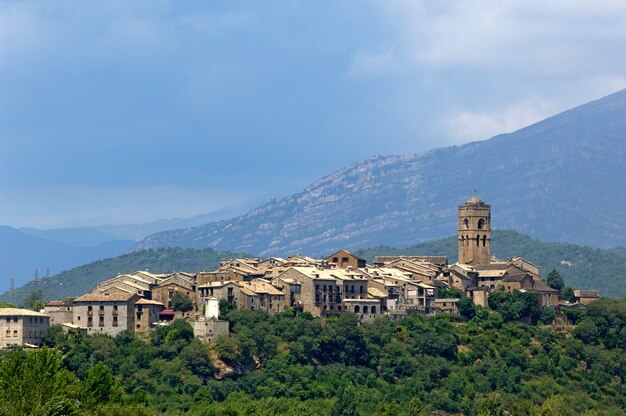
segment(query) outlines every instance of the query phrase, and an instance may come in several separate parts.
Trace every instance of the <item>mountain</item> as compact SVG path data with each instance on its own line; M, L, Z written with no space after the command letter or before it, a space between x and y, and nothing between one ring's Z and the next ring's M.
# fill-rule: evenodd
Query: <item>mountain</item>
M134 241L120 240L112 240L92 247L71 245L35 237L8 226L0 226L0 291L9 290L11 278L15 278L15 286L20 286L33 279L37 268L40 277L44 276L47 270L52 274L101 258L116 256L129 250L135 243Z
M99 260L68 270L48 278L43 278L36 282L32 281L16 289L13 293L6 292L0 296L0 301L8 301L19 305L27 294L36 289L42 290L45 299L50 300L76 296L89 292L99 283L121 273L129 273L139 270L149 270L154 273L164 273L176 271L191 271L212 270L218 267L220 260L225 258L242 257L251 257L244 253L218 252L211 249L197 250L193 249L167 248L168 249L147 250L120 255L116 257Z
M493 225L498 228L514 229L544 241L564 241L598 247L612 247L626 244L626 89L557 115L513 133L500 135L489 140L402 156L374 156L353 163L310 185L301 193L270 201L236 218L195 227L157 233L141 241L134 249L175 246L201 248L205 247L252 252L265 256L304 252L315 255L341 248L352 249L383 244L401 247L456 233L456 208L477 191L482 199L492 205Z

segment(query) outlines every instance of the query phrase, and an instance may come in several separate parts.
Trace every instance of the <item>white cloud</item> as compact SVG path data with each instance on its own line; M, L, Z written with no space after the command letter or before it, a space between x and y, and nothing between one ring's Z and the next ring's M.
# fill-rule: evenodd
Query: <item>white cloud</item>
M420 67L424 66L436 68L460 66L468 68L499 69L517 72L552 74L583 73L608 65L617 70L626 67L626 26L624 22L626 15L626 2L601 0L596 2L562 0L549 2L488 0L465 2L445 0L435 2L407 0L403 1L387 1L380 3L382 17L393 37L394 55L385 57L387 62L395 62L396 66ZM374 61L379 54L376 46L371 50L362 50L355 56L353 65L367 61L368 53ZM388 65L378 68L384 70Z
M442 122L450 137L457 143L464 143L469 141L487 139L498 134L509 133L542 120L554 114L555 110L553 103L538 101L534 100L515 104L498 111L488 111L480 112L462 111L454 113Z

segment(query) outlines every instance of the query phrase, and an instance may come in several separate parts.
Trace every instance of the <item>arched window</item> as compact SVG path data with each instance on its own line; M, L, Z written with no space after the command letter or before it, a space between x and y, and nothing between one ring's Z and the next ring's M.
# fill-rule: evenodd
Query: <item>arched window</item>
M486 245L486 235L483 235L482 241L483 243L483 247L487 246Z
M470 239L468 235L466 235L466 245L469 246L470 244Z
M371 308L371 312L372 314L376 314L376 306L372 306Z
M355 305L354 308L354 313L360 313L360 309L359 305Z
M347 311L348 310L348 306L346 304L344 307L344 311Z
M465 229L469 229L469 221L467 218L463 220L464 225Z
M482 219L479 219L478 224L478 229L483 229L485 223L484 219L480 218Z
M476 246L479 246L480 244L480 237L478 234L476 237Z
M363 313L366 314L368 313L368 308L367 306L363 306Z
M464 246L465 244L465 238L466 237L462 236L461 241L461 245Z

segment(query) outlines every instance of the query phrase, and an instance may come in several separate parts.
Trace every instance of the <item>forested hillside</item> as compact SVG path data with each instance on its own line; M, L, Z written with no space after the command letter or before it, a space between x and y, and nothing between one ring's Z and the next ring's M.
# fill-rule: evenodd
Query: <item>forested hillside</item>
M518 232L509 230L493 230L492 235L492 255L504 260L516 256L520 256L540 266L544 277L555 267L563 277L567 285L574 288L587 289L596 289L600 291L601 296L617 297L626 295L626 267L624 267L624 257L611 250L596 249L565 243L549 243L538 241ZM448 238L425 243L402 249L383 246L364 250L357 250L356 253L370 261L377 255L445 255L449 257L449 263L455 262L457 258L457 240L455 236Z
M124 332L114 338L104 335L64 334L60 327L52 327L46 338L53 350L15 352L9 357L0 355L0 415L115 415L138 414L241 416L351 416L382 415L386 416L451 415L571 416L622 415L626 413L626 337L626 300L601 299L575 318L579 326L555 331L548 326L523 325L505 310L517 310L517 302L512 298L498 304L498 312L479 307L464 308L464 317L443 315L430 318L412 314L398 322L383 318L359 324L352 313L329 319L313 319L310 314L295 314L291 310L273 316L257 311L223 311L231 326L231 336L221 336L213 346L194 339L191 326L183 319L157 329L144 341Z

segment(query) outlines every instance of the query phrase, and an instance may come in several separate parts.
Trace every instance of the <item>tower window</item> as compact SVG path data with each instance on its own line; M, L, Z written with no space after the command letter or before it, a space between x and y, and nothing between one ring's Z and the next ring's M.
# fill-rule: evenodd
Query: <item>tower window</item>
M483 243L483 247L487 246L486 245L486 235L483 235L482 241Z
M465 229L469 229L469 221L466 217L466 219L463 220L465 221L463 221Z
M483 229L485 223L484 219L480 218L482 219L479 219L478 224L478 229Z
M476 237L476 246L480 246L480 237L478 234Z

